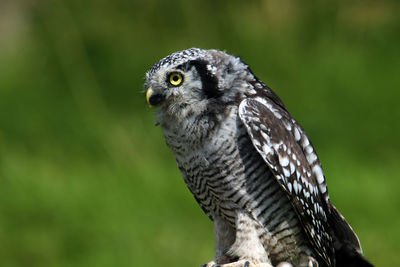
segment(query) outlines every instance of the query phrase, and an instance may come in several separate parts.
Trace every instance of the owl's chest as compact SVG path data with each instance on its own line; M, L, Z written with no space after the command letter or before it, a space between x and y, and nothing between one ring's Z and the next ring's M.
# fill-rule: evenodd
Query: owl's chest
M201 199L205 198L209 201L223 202L229 195L243 185L245 178L245 165L241 153L241 148L252 144L244 144L243 139L248 139L246 131L236 120L233 119L224 123L218 130L208 136L200 145L196 144L192 146L182 147L174 150L177 163L183 175L184 180L189 188L195 196Z
M186 172L190 172L190 169L196 169L199 171L207 171L211 168L221 167L225 164L226 156L232 152L232 150L237 149L237 136L241 133L245 133L245 129L242 125L238 118L236 107L231 107L227 113L215 120L207 117L191 119L187 119L183 124L178 122L172 127L164 130L166 141L173 151L178 164L181 169L183 168Z

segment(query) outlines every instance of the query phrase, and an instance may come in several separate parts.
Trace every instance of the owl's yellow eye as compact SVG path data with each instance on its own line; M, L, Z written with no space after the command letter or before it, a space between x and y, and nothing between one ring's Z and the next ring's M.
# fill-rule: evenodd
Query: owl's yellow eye
M169 75L169 79L168 79L170 84L174 86L178 86L179 85L183 82L183 78L182 74L181 74L177 72L174 72Z

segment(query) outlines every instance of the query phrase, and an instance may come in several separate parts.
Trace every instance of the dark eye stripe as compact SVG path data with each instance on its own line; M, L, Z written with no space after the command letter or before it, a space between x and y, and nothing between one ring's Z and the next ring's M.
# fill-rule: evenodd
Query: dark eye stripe
M208 71L207 66L207 61L201 60L193 60L184 64L183 68L188 69L189 69L193 66L194 66L199 74L202 81L203 88L202 89L204 93L207 98L217 98L223 94L218 90L218 82L217 78Z

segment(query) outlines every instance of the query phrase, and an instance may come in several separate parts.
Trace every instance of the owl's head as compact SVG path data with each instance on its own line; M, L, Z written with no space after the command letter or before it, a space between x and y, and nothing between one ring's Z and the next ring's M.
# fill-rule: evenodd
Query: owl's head
M247 87L248 82L255 79L247 65L238 58L217 50L206 50L195 48L185 50L176 52L164 58L154 65L146 74L146 98L148 103L152 106L156 106L160 108L160 113L179 119L183 119L189 116L198 115L205 112L209 112L214 108L225 106L229 103L236 101Z

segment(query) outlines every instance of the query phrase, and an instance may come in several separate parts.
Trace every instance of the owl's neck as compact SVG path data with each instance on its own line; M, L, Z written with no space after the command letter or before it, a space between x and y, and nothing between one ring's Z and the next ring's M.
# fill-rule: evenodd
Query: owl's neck
M224 135L234 129L237 116L237 107L230 106L224 113L217 114L213 113L204 113L199 116L190 116L183 120L166 120L166 117L160 124L163 129L167 144L176 152L181 153L180 149L195 151L204 146L205 142L211 142L216 135ZM179 139L179 142L175 141Z
M165 138L168 145L175 151L180 148L184 147L188 149L197 149L206 140L208 135L213 131L216 126L217 122L213 119L211 119L207 116L187 116L184 120L178 119L172 119L164 120L160 122L161 127L162 126ZM175 141L179 139L179 142Z

